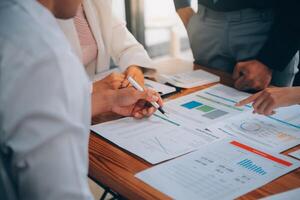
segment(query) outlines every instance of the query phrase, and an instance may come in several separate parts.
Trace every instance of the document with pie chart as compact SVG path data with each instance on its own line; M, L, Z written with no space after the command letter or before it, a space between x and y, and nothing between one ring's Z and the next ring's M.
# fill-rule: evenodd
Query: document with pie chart
M284 122L273 118L247 112L248 113L243 113L227 120L216 124L207 128L214 133L224 133L230 136L244 139L249 140L253 143L253 142L260 147L267 150L278 153L286 150L300 144L300 128Z

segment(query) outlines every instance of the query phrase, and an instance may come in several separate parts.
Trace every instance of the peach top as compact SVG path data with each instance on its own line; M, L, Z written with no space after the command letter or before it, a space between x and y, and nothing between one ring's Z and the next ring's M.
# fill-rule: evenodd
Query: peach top
M76 15L74 19L75 26L77 31L82 51L82 61L85 66L87 65L97 58L98 49L97 44L91 29L84 12L83 6L81 5L78 10Z

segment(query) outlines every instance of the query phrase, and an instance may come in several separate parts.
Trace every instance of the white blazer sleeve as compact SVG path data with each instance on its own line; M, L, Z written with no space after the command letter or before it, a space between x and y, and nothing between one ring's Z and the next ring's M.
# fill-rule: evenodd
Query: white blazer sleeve
M122 20L117 18L118 17L113 16L112 23L112 27L111 50L111 55L115 63L123 69L121 70L125 70L128 66L133 65L137 65L146 68L150 68L152 62L143 46L140 44L128 30L126 27L126 23Z

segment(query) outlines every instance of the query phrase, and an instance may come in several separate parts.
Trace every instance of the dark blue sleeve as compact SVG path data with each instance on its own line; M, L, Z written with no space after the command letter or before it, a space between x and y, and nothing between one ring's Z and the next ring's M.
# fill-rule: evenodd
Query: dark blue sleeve
M190 7L191 5L191 0L174 0L174 2L176 10L181 9L179 8Z
M299 9L300 5L300 2L296 0L291 0L289 1L278 1L275 8L275 15L276 13L275 21L269 34L268 39L258 54L257 59L269 67L269 68L281 71L285 69L285 68L300 48L300 25L299 21L300 17Z

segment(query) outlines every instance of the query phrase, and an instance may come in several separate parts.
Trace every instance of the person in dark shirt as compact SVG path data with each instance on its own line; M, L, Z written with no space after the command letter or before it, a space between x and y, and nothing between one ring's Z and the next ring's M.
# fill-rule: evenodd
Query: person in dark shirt
M300 15L299 10L300 6L300 2L297 0L288 0L284 1L276 1L275 8L276 15L274 24L271 31L270 36L266 43L261 55L269 65L274 66L278 68L282 68L292 57L300 48L300 22L299 24ZM268 88L258 93L253 95L237 104L237 106L242 106L249 103L253 102L254 113L257 113L267 115L271 115L275 113L274 109L285 106L289 106L295 104L300 104L300 87L285 87L281 88ZM296 77L295 84L299 86L300 79L299 72Z
M287 45L290 43L284 44L278 44L274 43L275 31L280 21L273 22L280 13L280 0L254 0L250 1L232 0L198 0L198 11L196 14L190 6L190 0L174 0L175 6L178 14L186 26L196 64L211 67L232 73L236 88L242 90L261 90L265 88L270 84L283 87L286 86L291 86L296 73L299 60L298 52L285 48L280 49L281 45ZM274 58L270 57L270 52L274 50L274 44L278 52Z

